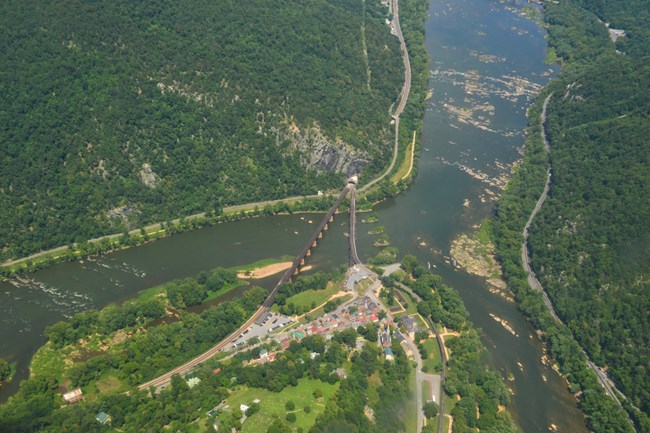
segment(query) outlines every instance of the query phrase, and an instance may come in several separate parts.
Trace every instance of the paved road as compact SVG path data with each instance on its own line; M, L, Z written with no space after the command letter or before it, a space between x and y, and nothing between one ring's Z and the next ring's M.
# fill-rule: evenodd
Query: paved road
M417 421L417 433L421 433L424 423L424 414L422 409L424 403L422 393L422 384L425 380L424 376L425 374L421 371L422 367L422 358L415 344L410 339L406 338L403 342L411 351L416 362L416 402L418 418Z
M394 13L393 24L395 31L400 43L405 71L405 79L400 98L396 110L392 116L395 121L395 134L393 156L390 164L385 172L358 190L364 192L387 176L392 170L394 166L398 155L399 133L399 117L403 111L409 96L411 85L411 69L409 56L400 26L398 4L398 0L393 0L393 5ZM256 207L261 209L268 205L273 205L281 203L291 203L306 199L321 197L318 195L307 195L305 196L297 196L273 200L262 201L226 207L222 210L226 213L230 213L254 209ZM2 267L6 267L29 260L35 259L44 255L51 254L58 252L64 253L68 248L68 246L61 246L55 248L39 252L26 257L6 261L0 265ZM122 236L121 233L89 239L88 243L96 243L105 239L109 240L116 239ZM191 220L205 217L206 213L202 212L183 218L186 220ZM150 231L161 226L159 222L145 227L145 230ZM140 233L140 229L129 230L129 235L136 235ZM182 219L178 218L171 221L174 224L178 224Z
M399 146L399 124L400 116L404 109L410 93L411 83L411 69L409 55L401 29L399 18L399 4L398 0L392 0L393 19L392 24L400 43L405 72L405 78L401 93L401 96L396 109L392 116L395 123L395 131L393 155L390 165L384 173L372 181L360 188L359 192L364 192L377 183L384 179L393 169L397 159Z
M529 229L534 219L544 203L547 197L550 188L551 178L551 167L549 163L547 170L547 177L545 187L534 208L523 230L523 240L521 250L521 257L524 268L528 275L527 279L530 286L542 294L543 300L554 320L558 323L563 323L555 311L552 303L546 292L531 267L528 245ZM607 393L617 404L622 409L622 405L617 396L617 392L622 395L615 385L604 371L590 360L584 349L581 349L586 359L588 365L596 375L599 381ZM540 123L541 123L541 133L544 144L545 152L550 153L550 146L545 129L547 106L554 93L550 93L544 100Z
M425 373L421 373L422 381L429 382L430 386L431 394L427 397L427 401L433 401L439 404L440 402L440 395L442 388L441 380L441 376L437 374Z
M530 265L530 260L528 246L529 229L532 222L546 200L550 188L551 178L551 169L550 164L547 170L547 177L544 189L527 221L523 231L523 238L521 252L521 256L524 268L528 275L528 282L531 287L542 293L544 302L556 322L561 323L560 319L555 312L554 308L548 296L542 287ZM545 130L546 114L547 106L553 94L549 94L544 102L541 117L541 132L545 150L548 154L550 150L550 146L546 136Z
M423 404L421 395L422 383L427 380L430 384L430 388L435 397L434 400L439 406L440 413L444 414L444 397L443 388L446 377L446 367L447 361L443 345L444 344L439 334L436 326L431 322L432 327L436 337L440 350L442 358L442 374L440 375L423 373L421 370L422 366L420 354L414 343L410 342L414 355L417 352L416 362L419 359L417 370L417 384L419 397L418 402L419 407L418 432L422 429L423 414L422 409ZM385 266L383 276L388 276L401 268L400 263ZM413 297L417 302L422 301L420 297L408 287L400 282L396 282L399 286ZM442 433L444 421L444 416L439 416L438 429L438 433Z

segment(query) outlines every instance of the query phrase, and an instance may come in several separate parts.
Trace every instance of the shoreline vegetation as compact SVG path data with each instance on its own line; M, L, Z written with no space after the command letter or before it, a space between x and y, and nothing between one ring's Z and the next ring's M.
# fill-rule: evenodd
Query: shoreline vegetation
M72 17L68 8L55 2L43 6L41 15L27 12L39 3L31 0L25 5L9 4L0 19L0 27L8 29L3 40L3 69L15 71L0 90L0 116L4 126L0 131L0 160L4 161L0 176L0 261L28 256L36 252L173 219L241 204L288 197L307 196L343 188L345 177L363 170L366 181L385 169L395 142L388 111L399 95L404 79L399 41L387 28L388 9L379 2L309 0L305 2L269 2L255 0L247 6L238 1L165 3L159 6L85 3ZM371 83L366 80L366 65L371 71ZM358 37L362 27L365 47Z
M156 425L156 431L166 427L176 430L197 422L207 430L217 418L220 426L232 425L241 431L270 432L275 412L285 413L278 404L297 416L286 416L286 420L312 432L329 431L328 426L336 426L342 412L346 420L359 419L354 425L367 425L374 420L372 431L390 433L410 424L404 416L394 417L396 407L407 407L420 387L410 391L406 383L414 371L403 345L394 338L392 342L392 361L387 361L381 348L376 347L381 327L374 323L334 333L331 342L319 335L297 337L282 349L278 341L263 339L229 357L218 357L208 361L186 377L175 376L168 388L159 393L136 390L135 384L187 356L187 343L192 347L209 344L238 323L263 299L263 290L252 289L242 298L211 306L199 314L188 311L169 312L174 308L175 290L185 285L184 299L194 298L210 285L214 276L225 276L225 270L218 268L170 286L164 298L130 302L118 307L110 306L99 311L78 313L72 318L48 328L48 341L35 356L32 375L17 395L0 408L0 429L8 431L59 431L74 427L80 431L95 431L97 411L110 413L113 428L142 431ZM427 362L421 371L443 376L443 391L451 400L441 415L461 427L515 433L516 427L505 408L509 400L508 390L499 374L485 368L479 335L468 320L468 314L458 293L442 283L442 279L419 265L412 255L402 259L402 271L383 280L386 286L395 291L404 284L417 295L409 309L413 315L427 321L414 338L421 357ZM308 296L328 296L343 273L304 275L281 290L287 301L300 294ZM430 323L434 329L444 328L443 348L450 360L446 367L428 329ZM61 392L76 387L83 389L84 401L72 406L62 404ZM436 414L425 412L430 421L422 432L435 432ZM263 350L274 353L274 362L259 362ZM271 265L268 259L246 267L250 269L262 269ZM298 400L311 407L297 410L290 400ZM250 429L252 420L264 424L262 429ZM120 322L119 317L133 319L133 323ZM331 405L326 399L331 395L335 397ZM249 406L237 412L240 403Z
M290 197L281 199L256 202L232 206L148 225L143 227L92 239L43 251L21 258L6 261L0 265L0 279L44 269L56 263L79 260L97 255L109 253L144 244L161 238L226 222L231 222L258 216L279 215L308 212L326 212L334 198L334 190L328 194ZM420 144L416 139L416 132L421 130L428 82L428 54L424 45L424 25L428 3L423 0L417 0L400 6L400 17L401 27L411 67L411 82L409 94L405 107L400 116L400 127L396 139L398 143L396 160L391 170L380 174L376 179L383 179L368 190L359 193L357 199L357 207L360 211L368 210L375 204L392 197L406 189L417 173L417 150ZM410 158L408 173L392 181L392 175L403 170L404 164Z
M39 270L60 262L80 260L89 257L125 249L168 236L221 223L259 216L313 212L325 212L330 206L334 196L328 195L289 198L234 206L149 225L145 227L56 248L23 258L6 262L0 265L0 277L11 281L10 277ZM428 54L424 45L424 26L428 4L426 0L418 0L408 3L401 8L401 26L408 50L412 67L412 83L409 97L401 117L402 129L398 138L398 161L407 157L402 143L409 142L413 148L414 158L417 163L415 133L412 138L407 130L420 130L428 81ZM396 163L391 172L386 173L386 178L357 198L357 209L362 212L369 210L372 205L397 194L406 188L417 173L417 164L413 164L409 178L403 178L397 183L391 183L389 175L400 168ZM227 291L240 286L240 282L234 282L224 286L221 290L207 293L209 298L220 296ZM152 299L164 288L160 287L145 290L136 299Z
M500 264L495 255L495 246L490 238L489 225L491 220L484 220L476 232L460 234L457 238L453 240L450 250L450 256L453 260L452 263L456 269L462 269L471 274L485 278L487 285L487 290L491 293L497 295L510 302L515 302L512 292L507 287L507 283L505 282Z
M580 142L573 137L572 122L579 124L576 129L588 131L592 125L598 127L601 115L625 123L627 102L615 101L616 96L625 97L630 81L619 70L632 77L631 68L600 66L600 62L613 65L617 62L634 63L634 59L615 50L619 45L609 40L605 25L590 8L592 1L581 5L569 2L545 2L544 18L549 30L549 57L560 59L562 70L559 76L547 85L528 111L529 126L526 132L525 150L522 162L517 168L498 202L494 218L490 220L489 233L509 289L514 293L520 310L538 332L559 372L567 380L568 388L578 399L580 408L587 417L587 426L596 433L611 433L650 432L650 419L620 394L625 412L604 391L595 373L588 367L583 349L576 339L576 332L588 335L582 342L593 346L590 356L603 358L604 344L598 342L597 325L591 327L586 319L573 316L569 327L555 320L545 304L542 293L529 286L521 256L522 232L544 188L548 167L552 165L551 195L531 228L532 235L538 235L527 246L532 249L533 267L547 257L542 269L535 269L546 289L561 290L562 281L571 281L569 291L577 289L578 279L562 270L561 277L553 280L547 276L565 254L566 263L572 263L568 250L559 251L562 242L548 240L548 235L559 234L577 245L576 232L587 232L587 225L581 225L579 230L563 231L553 227L552 221L564 222L571 213L567 206L589 221L587 203L596 201L584 195L578 188L582 178L598 178L590 172L578 172L582 167L575 166L577 149L584 149L584 159L592 158L596 151L579 143L589 142L591 137L582 137ZM564 315L575 301L586 309L587 317L597 313L588 307L587 293L576 294L580 301L565 295L551 296L559 316ZM551 143L551 155L546 154L542 137L542 102L552 92L563 97L554 98L549 108L546 126ZM618 155L621 150L611 150L612 144L594 132L599 147ZM559 216L549 217L549 208L557 208L562 199L569 200ZM622 43L633 55L639 41L632 38ZM603 195L613 202L602 204L595 212L616 202L615 194ZM590 257L586 244L579 251L580 259ZM561 191L561 183L572 178L568 191ZM613 2L608 12L616 14L620 4ZM603 80L609 70L617 70L616 77ZM638 360L628 364L628 369L641 368ZM590 273L589 284L595 288L597 279ZM538 234L547 226L552 226L546 231L547 239ZM582 269L585 265L571 264L569 268ZM622 111L612 114L609 107L617 107ZM609 173L608 182L619 183ZM617 161L612 158L605 165L615 165ZM625 375L612 369L620 380ZM601 231L599 239L608 239ZM603 227L612 226L609 219ZM590 171L601 170L592 165ZM617 340L610 334L610 343ZM590 190L592 197L600 194ZM604 273L611 274L609 265ZM576 90L583 86L587 87L584 91ZM598 323L602 318L591 318ZM624 171L618 176L628 176Z

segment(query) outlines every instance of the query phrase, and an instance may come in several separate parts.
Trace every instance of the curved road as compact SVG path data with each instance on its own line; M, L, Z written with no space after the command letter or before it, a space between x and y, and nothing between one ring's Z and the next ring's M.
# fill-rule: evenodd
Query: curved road
M350 184L349 192L350 192L349 224L349 266L351 267L355 265L361 264L361 260L359 259L356 246L356 211L355 188L354 184Z
M532 222L546 200L550 188L551 178L551 167L549 162L546 183L543 192L539 198L523 230L523 239L521 253L522 262L525 270L528 275L527 279L530 286L542 294L544 302L556 323L563 323L555 311L552 303L546 292L533 271L531 265L528 247L529 228ZM581 349L586 359L588 366L595 374L606 392L616 403L622 409L622 405L618 398L617 393L623 395L615 386L604 370L599 367L592 362L582 347ZM545 128L547 106L554 93L550 93L544 101L540 122L541 126L541 133L545 150L548 154L550 151L550 145L548 141Z
M428 319L435 334L441 355L441 359L442 369L439 384L439 401L437 402L439 406L439 412L437 432L439 433L443 433L444 419L444 404L445 394L443 389L446 379L447 358L444 343L435 324L429 315ZM421 384L423 380L428 378L434 375L422 373L421 368L421 363L418 369L418 387L420 391L422 387ZM408 287L400 282L396 282L400 287L406 291L415 299L419 302L422 301L420 297ZM434 382L430 380L432 387ZM421 428L417 431L421 431Z
M394 16L393 23L395 31L400 43L405 70L405 80L397 108L392 116L395 121L395 136L393 154L390 165L384 173L359 189L360 192L364 192L387 176L392 170L395 164L398 155L399 133L399 117L403 111L409 96L411 85L411 70L408 52L401 30L399 21L398 0L393 0ZM318 195L305 195L243 204L226 207L222 210L228 213L249 210L255 207L263 208L267 205L272 205L280 203L289 203L298 201L304 199L321 197ZM62 246L39 252L26 257L7 261L0 263L0 267L6 267L26 261L35 259L41 256L58 252L63 252L67 250L69 246ZM116 234L103 236L87 240L88 243L96 243L106 239L116 239L122 236L122 232ZM205 217L207 213L199 213L183 218L186 220L191 220ZM160 227L160 223L155 223L145 227L145 230L150 231L156 228ZM129 230L129 235L135 235L140 233L140 229ZM178 224L182 218L173 219L172 224Z
M531 267L528 247L527 245L530 225L541 208L547 197L550 188L551 176L551 168L549 163L547 170L547 177L544 189L527 221L522 233L523 237L521 256L524 268L528 276L528 282L531 287L542 293L544 302L556 322L561 323L560 319L555 312L554 308L548 296L540 283ZM543 104L543 108L540 121L541 127L541 133L546 153L550 153L550 146L546 136L545 130L546 114L547 106L553 94L551 92L546 98Z
M385 178L393 169L397 159L399 147L399 124L400 116L404 109L410 93L411 83L411 71L409 55L401 29L399 19L399 15L398 0L392 0L393 12L393 20L392 22L395 33L399 40L402 54L405 72L405 79L400 98L397 108L392 116L395 122L395 133L393 155L390 165L384 173L358 190L362 193Z
M439 407L439 414L437 432L442 433L444 422L444 402L445 394L443 389L446 378L446 373L447 359L443 341L434 322L429 315L428 320L435 334L441 355L441 359L442 369L439 381L439 387L438 391L439 399L438 403ZM422 400L422 384L425 380L429 381L433 388L435 381L432 374L428 374L421 371L422 365L422 360L416 345L407 338L407 344L411 345L417 364L416 375L418 394L417 402L418 406L418 423L417 432L421 432L423 426L424 416L422 409L423 405ZM395 283L408 293L419 303L422 298L407 286L397 280ZM384 275L389 275L399 268L399 265L388 272L389 267Z

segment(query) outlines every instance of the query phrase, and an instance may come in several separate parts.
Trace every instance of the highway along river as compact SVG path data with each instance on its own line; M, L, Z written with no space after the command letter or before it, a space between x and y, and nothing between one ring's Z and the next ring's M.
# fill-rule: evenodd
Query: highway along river
M490 354L488 362L502 373L513 393L511 410L524 432L545 432L554 427L561 432L586 432L582 416L561 378L542 362L542 346L514 303L489 291L485 280L455 269L449 257L450 244L460 233L467 232L489 214L509 167L517 160L523 140L526 106L555 71L543 63L545 52L544 30L520 15L522 4L489 0L455 0L449 3L434 1L430 8L426 40L432 57L430 86L432 95L427 104L417 180L408 191L378 207L379 224L384 225L392 243L403 253L412 253L431 266L446 282L459 290L475 324L482 329L483 341ZM43 328L80 310L126 300L145 288L219 266L235 266L270 257L297 254L319 220L320 215L293 215L250 219L183 234L91 260L57 265L29 276L17 287L8 283L0 284L1 355L18 364L16 379L25 378L30 357L44 341ZM340 214L309 261L317 270L347 263L346 217ZM358 250L362 260L376 255L372 236L367 234L370 225L358 224ZM18 379L0 389L0 402L17 390ZM271 288L277 276L263 283ZM226 296L238 296L237 291Z

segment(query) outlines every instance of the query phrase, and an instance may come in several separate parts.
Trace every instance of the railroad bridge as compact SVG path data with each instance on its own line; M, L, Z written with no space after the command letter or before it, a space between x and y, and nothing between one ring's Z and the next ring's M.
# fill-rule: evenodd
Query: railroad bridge
M352 176L347 181L346 185L341 192L332 206L316 228L303 248L293 261L291 266L283 275L262 305L266 308L270 308L273 305L275 297L280 287L289 281L300 272L301 267L305 264L306 257L310 256L312 249L318 245L318 239L321 239L324 231L328 230L330 224L333 220L335 214L347 195L350 194L348 250L349 250L349 266L361 263L357 254L355 225L356 227L356 204L355 199L356 185L358 181L358 176Z
M348 179L346 184L334 203L310 237L305 246L292 262L292 266L287 270L263 303L253 315L240 327L223 340L204 353L176 368L139 386L139 390L146 390L152 387L159 391L170 383L172 376L176 374L183 375L188 373L196 367L214 356L230 344L238 336L264 315L273 304L276 295L280 287L289 281L300 272L300 268L304 266L306 257L311 256L311 250L317 246L318 242L333 220L335 214L347 195L350 194L348 250L350 268L351 267L361 264L357 254L356 243L356 204L355 199L356 187L358 180L356 175Z

